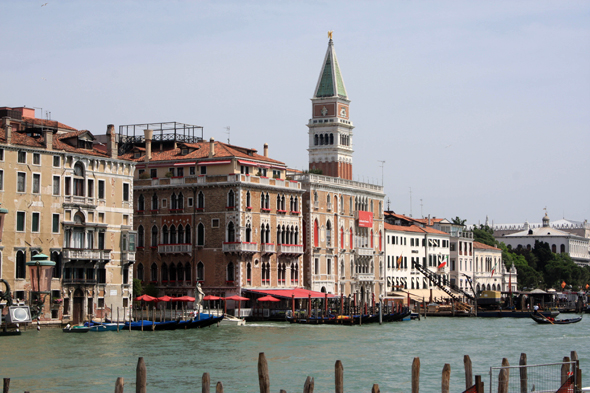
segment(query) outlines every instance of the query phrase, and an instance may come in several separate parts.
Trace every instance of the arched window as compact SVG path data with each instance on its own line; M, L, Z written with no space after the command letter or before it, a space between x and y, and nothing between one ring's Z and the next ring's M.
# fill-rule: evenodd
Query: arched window
M204 281L204 265L200 260L197 265L197 280L200 281Z
M373 248L374 246L374 234L372 229L370 232L370 248Z
M331 133L329 139L330 143L328 144L333 145L334 143L334 137L333 133Z
M54 267L53 268L53 278L61 278L62 266L62 262L61 253L55 251L51 253L51 260L56 263Z
M235 230L233 222L230 221L227 227L227 242L231 243L235 242Z
M556 253L556 246L554 243L551 247L551 251L554 253Z
M169 269L169 276L170 274L169 280L172 281L176 281L177 279L177 272L176 265L173 263L171 263Z
M197 196L197 209L204 209L204 195L202 191L200 191Z
M252 273L251 268L251 264L249 261L246 266L246 277L248 286L250 283L251 285Z
M250 191L247 191L246 196L246 205L247 207L251 207L251 196Z
M352 251L353 247L353 230L351 226L349 234L349 247Z
M299 234L298 227L295 227L294 234L294 243L292 244L299 244Z
M269 224L266 224L266 237L267 243L271 243L270 227Z
M228 192L227 203L227 207L235 207L235 195L233 190L231 190Z
M252 230L251 229L251 225L249 221L246 225L246 234L245 232L246 237L245 241L248 243L250 243L252 241L251 234Z
M341 261L340 266L340 274L342 278L345 278L345 266L344 261Z
M184 207L184 197L182 193L179 193L178 197L177 198L177 208L179 209L183 209Z
M176 275L177 281L183 281L184 279L184 268L182 264L183 263L179 263L176 270Z
M74 186L73 188L74 196L85 196L84 183L85 185L85 171L84 166L81 162L77 162L74 167L74 174L73 178Z
M149 281L156 282L158 281L158 269L156 264L154 263L152 263L150 271L151 280Z
M328 220L326 224L326 244L329 248L332 244L332 229L330 220Z
M314 137L314 145L318 145L318 141L319 139L317 133Z
M314 247L318 247L319 245L319 225L317 219L314 222Z
M170 198L170 209L177 209L177 197L175 193L172 193L171 197Z
M151 210L158 210L158 196L155 194L153 194L151 204Z
M192 280L191 275L192 277L191 269L192 271L191 266L189 262L186 262L185 264L185 268L184 272L185 280L191 282Z
M140 247L144 247L145 245L145 239L144 228L141 224L138 228L137 235L137 246Z
M169 244L169 234L168 227L165 225L162 230L162 244Z
M155 225L152 227L151 234L151 247L157 247L158 245L158 229Z
M187 224L185 228L185 244L191 244L192 242L191 232L191 228L190 225Z
M144 271L143 264L141 263L139 263L136 269L136 278L141 281L145 280L144 279Z
M179 225L178 230L178 244L184 244L189 242L185 242L185 234L184 229L182 225Z
M176 228L173 224L170 229L170 244L178 244L177 241L177 233Z
M145 199L143 195L144 194L140 194L138 200L138 210L141 211L145 210Z
M379 251L382 251L382 233L380 230L379 235Z
M168 281L169 277L168 272L168 265L165 263L164 262L161 266L161 280L164 281Z
M201 223L199 223L197 229L197 245L200 246L204 246L205 232L205 228L203 224Z
M266 193L265 202L265 207L266 209L270 209L270 197L268 192Z
M324 139L323 134L320 134L319 141L320 139L320 145L324 145Z
M227 266L227 281L234 281L234 266L233 262L229 262Z
M277 195L276 205L276 209L278 210L282 210L281 207L281 199L280 195Z
M563 253L567 252L565 250L565 245L563 244L561 244L560 248L560 252Z

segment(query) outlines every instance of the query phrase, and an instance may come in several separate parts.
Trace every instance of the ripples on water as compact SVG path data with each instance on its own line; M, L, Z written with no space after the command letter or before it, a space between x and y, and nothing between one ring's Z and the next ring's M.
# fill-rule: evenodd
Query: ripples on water
M420 321L360 326L308 326L283 323L251 323L244 327L224 326L196 330L151 332L110 332L78 334L64 334L57 329L28 330L19 337L3 337L0 358L1 377L11 377L11 391L54 392L112 392L117 377L124 377L127 391L134 389L137 358L143 356L148 368L148 392L200 392L202 373L209 372L213 384L222 380L226 392L258 392L257 361L259 352L265 352L270 372L271 390L302 391L307 375L315 377L315 392L334 392L334 362L339 359L343 362L345 392L370 391L373 383L378 383L382 392L408 392L410 388L411 365L414 357L420 357L421 365L420 389L424 392L440 391L442 370L445 363L451 364L451 391L462 391L464 387L463 354L471 357L474 375L481 375L487 391L489 382L489 366L500 366L503 356L516 366L523 351L527 354L529 364L559 362L573 350L578 352L583 373L590 376L587 357L590 334L588 318L577 324L560 326L538 325L529 319L431 318Z

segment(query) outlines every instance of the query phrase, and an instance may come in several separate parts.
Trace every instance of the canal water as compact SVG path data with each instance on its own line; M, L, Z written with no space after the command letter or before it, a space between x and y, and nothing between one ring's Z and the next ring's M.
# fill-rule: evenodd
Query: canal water
M421 392L440 392L442 370L445 363L451 364L451 391L464 391L463 355L467 354L471 357L474 375L481 375L488 392L490 366L500 366L503 356L513 365L518 364L521 352L527 354L529 364L559 362L573 350L578 352L583 375L590 376L590 317L574 325L538 325L530 319L444 318L431 317L417 321L359 326L309 326L284 323L250 323L243 327L224 326L193 330L150 332L111 332L76 334L64 334L58 329L45 328L38 332L32 329L25 332L19 337L1 337L0 377L11 377L11 392L113 392L117 377L125 377L125 392L135 391L135 370L138 357L143 356L147 366L148 392L200 392L202 374L209 371L213 388L217 381L222 381L226 392L258 392L257 361L259 352L265 352L269 366L271 391L302 392L306 376L315 377L315 392L334 392L334 366L336 359L343 362L345 392L370 392L373 384L378 383L382 392L409 392L411 387L411 366L414 357L419 357L421 364L420 388ZM583 384L590 386L590 379Z

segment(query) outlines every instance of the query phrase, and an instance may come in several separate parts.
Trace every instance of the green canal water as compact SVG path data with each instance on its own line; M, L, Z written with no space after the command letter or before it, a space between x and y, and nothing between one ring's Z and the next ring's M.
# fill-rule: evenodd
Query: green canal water
M308 326L283 323L251 323L244 327L224 326L193 330L150 332L110 332L78 334L65 334L57 329L28 330L19 337L1 337L0 377L11 377L11 392L113 392L117 376L126 379L125 392L135 391L135 370L138 357L143 356L146 362L148 377L148 392L200 392L202 373L210 372L212 385L221 380L226 392L258 392L257 361L259 352L265 352L269 366L271 390L277 392L282 388L289 392L301 392L307 376L315 377L315 392L334 392L334 362L339 359L343 362L345 392L370 392L373 383L378 383L382 392L406 392L410 390L411 365L414 357L420 357L421 365L420 387L422 392L440 392L442 370L445 363L451 364L451 390L458 392L464 389L463 355L470 355L475 375L481 375L488 392L489 366L499 366L504 356L512 365L517 364L521 353L527 354L529 364L559 362L573 350L578 351L583 375L590 376L590 317L575 325L538 325L529 319L430 318L418 321L360 326ZM589 379L583 385L590 385Z

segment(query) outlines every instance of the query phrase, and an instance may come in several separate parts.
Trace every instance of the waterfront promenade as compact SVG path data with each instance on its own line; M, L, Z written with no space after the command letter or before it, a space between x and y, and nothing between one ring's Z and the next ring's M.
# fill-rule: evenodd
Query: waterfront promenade
M226 392L258 392L257 360L259 352L265 352L269 367L271 392L283 389L292 392L301 391L307 375L315 377L315 392L334 392L334 362L338 359L343 362L345 392L369 391L373 383L378 383L382 392L409 392L411 385L411 365L414 357L421 357L420 390L424 392L440 392L440 376L444 363L451 364L451 391L462 391L464 386L463 355L470 354L474 374L481 375L487 390L489 366L499 366L503 357L516 365L522 352L527 353L529 364L561 361L572 349L578 352L581 370L587 374L590 369L590 321L586 318L579 324L562 326L538 325L530 319L428 318L426 320L366 326L309 326L284 323L252 323L244 327L225 326L186 331L89 333L80 335L64 334L59 330L46 328L39 333L31 329L19 337L4 337L0 359L1 377L11 377L11 391L52 392L113 392L116 377L125 377L127 391L134 391L135 371L138 356L144 356L148 372L148 392L199 392L203 372L210 373L212 383L222 381Z

